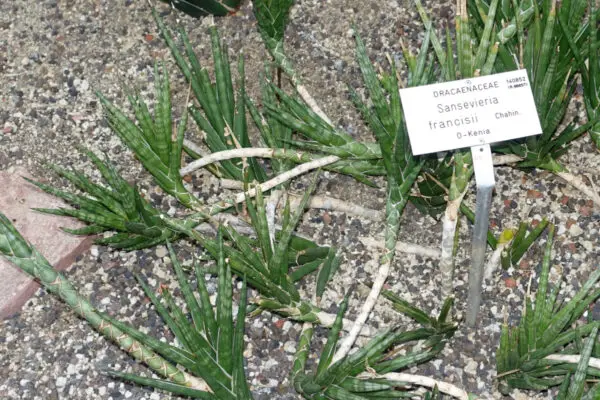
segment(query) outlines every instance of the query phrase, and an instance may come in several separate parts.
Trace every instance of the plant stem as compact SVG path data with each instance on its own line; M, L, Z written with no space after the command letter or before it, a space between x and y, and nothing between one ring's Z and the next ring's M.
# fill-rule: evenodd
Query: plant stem
M560 172L554 172L554 174L566 181L570 185L580 191L587 196L593 201L596 206L600 207L600 196L594 189L589 187L580 177L569 172L564 171L564 172L558 171Z
M293 158L297 160L305 157L304 153L291 151L284 149L258 148L243 148L241 149L225 150L217 153L213 153L192 162L179 170L180 175L186 175L196 170L216 162L228 160L235 158L253 157L268 158ZM338 211L375 220L383 219L383 215L380 211L373 210L351 203L329 197L312 196L308 206L311 208L319 208ZM242 183L234 180L221 181L226 184L228 189L234 189L243 187ZM300 197L295 195L290 207L295 208L300 202ZM319 159L313 161L321 160Z
M234 227L237 232L244 235L254 237L256 233L254 229L245 221L239 217L232 214L226 213L222 213L215 216L212 222L216 222L220 225L228 225ZM217 232L217 224L212 223L208 222L204 222L194 227L194 230L206 234L210 234L215 235Z
M274 248L275 240L275 216L278 205L283 194L282 190L274 190L269 197L267 204L265 205L267 222L269 234L271 248ZM291 208L296 209L296 206Z
M441 392L461 400L469 400L469 396L466 391L452 384L424 376L402 373L392 373L394 372L381 375L377 375L377 378L381 378L392 381L408 383L433 389L437 386L438 390Z
M438 249L431 248L418 245L410 243L398 241L396 244L396 251L409 254L413 254L435 259L440 259L440 253ZM370 237L359 237L359 239L365 246L369 247L373 247L381 249L383 248L383 244L381 242L374 239Z
M206 155L199 159L195 160L179 170L181 176L186 175L196 170L216 162L239 158L247 158L251 157L266 158L294 159L299 160L306 159L306 161L315 160L307 153L297 152L292 150L269 148L247 148L239 148L222 151Z
M313 324L309 322L305 322L302 327L298 344L295 353L291 375L292 384L295 385L298 378L300 376L304 373L307 361L309 357L310 345L314 332L314 328Z
M336 156L326 156L310 162L305 163L283 173L268 181L262 183L258 186L263 193L293 178L315 169L328 165L340 160L340 158ZM210 215L214 215L232 206L232 205L241 203L247 199L256 196L256 188L253 188L243 193L238 193L233 199L222 201L212 206L208 214Z
M353 216L379 221L384 219L384 214L377 210L371 209L343 200L328 196L312 195L307 205L307 208L321 209L346 213ZM222 179L218 181L223 189L236 190L243 190L243 184L239 181L227 179ZM292 194L288 194L292 209L296 208L300 202L301 196Z
M495 250L494 250L487 263L484 270L484 279L488 280L492 278L493 273L497 270L500 265L502 252L507 247L511 244L511 240L507 242L499 242Z
M431 175L430 178L442 189L446 192L448 198L444 214L442 218L442 233L440 263L440 270L442 281L441 293L443 300L451 295L453 290L454 262L454 256L456 232L460 207L464 197L468 190L468 184L473 174L473 169L470 154L468 153L457 152L453 158L454 169L449 189Z
M442 221L442 230L441 253L439 266L442 280L441 292L443 300L452 294L455 264L454 263L454 245L460 205L468 189L465 189L457 198L448 201Z
M545 359L559 362L564 363L577 364L580 362L581 356L579 355L551 354L553 355L546 356ZM595 369L600 369L600 358L590 358L588 363L588 367L597 368Z
M331 363L333 364L347 356L361 331L376 303L383 286L389 275L391 261L392 257L385 257L386 261L381 263L371 289L358 314L348 334L343 340L333 357ZM383 252L388 252L387 247ZM383 255L380 259L384 259Z
M334 198L327 196L312 196L307 206L310 208L322 209L341 212L354 216L362 217L376 221L382 220L385 216L379 211L363 207L362 206L339 199ZM291 195L291 208L295 209L300 202L300 196Z
M376 303L384 284L388 277L395 254L399 231L401 215L408 201L410 189L414 184L421 170L424 161L416 162L412 159L405 166L401 179L394 175L395 172L389 174L386 204L386 212L384 240L385 243L383 253L379 259L379 267L370 292L362 306L355 320L355 323L348 336L344 338L333 358L332 363L344 358L349 352Z
M511 154L507 154L505 155L493 155L493 162L494 166L499 166L503 165L514 164L523 160L522 158L517 155Z
M348 336L344 338L333 358L331 363L333 364L345 357L349 352L352 346L356 340L377 300L390 271L391 262L385 262L380 267L370 292L362 306L358 316L349 332Z
M365 323L374 307L385 282L388 278L391 265L395 252L395 247L397 242L401 209L403 209L402 203L406 204L406 200L401 200L399 206L391 202L392 190L388 187L388 198L386 206L386 228L384 238L383 254L380 258L380 266L370 291L357 316L353 326L348 335L341 343L332 360L332 364L346 357L357 338L361 329Z
M331 121L325 113L320 108L315 100L300 80L291 62L285 53L283 47L283 40L266 39L265 44L275 61L279 66L288 76L292 84L295 88L297 92L304 101L311 109L316 114L322 119L330 125L332 125Z
M297 79L292 79L292 82L295 87L297 92L304 101L311 109L316 114L326 122L330 125L333 126L332 122L322 109L318 105L314 98L310 94L304 85L300 83Z
M206 152L203 148L188 139L184 139L184 146L201 156L204 157L208 156L211 153Z
M237 180L224 178L223 179L219 179L218 181L220 188L224 189L233 190L243 190L243 182Z

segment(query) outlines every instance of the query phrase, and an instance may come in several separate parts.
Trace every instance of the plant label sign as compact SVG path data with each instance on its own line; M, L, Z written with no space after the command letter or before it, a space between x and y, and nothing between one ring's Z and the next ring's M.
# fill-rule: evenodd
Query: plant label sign
M411 88L401 89L400 94L413 154L417 155L487 144L539 134L542 131L526 70L522 69L503 73Z
M475 326L480 304L487 235L493 190L495 183L492 157L490 143L499 142L543 133L541 127L526 70L518 70L509 72L399 90L413 154L417 155L462 148L471 147L477 190L475 217L473 232L466 321L469 326Z

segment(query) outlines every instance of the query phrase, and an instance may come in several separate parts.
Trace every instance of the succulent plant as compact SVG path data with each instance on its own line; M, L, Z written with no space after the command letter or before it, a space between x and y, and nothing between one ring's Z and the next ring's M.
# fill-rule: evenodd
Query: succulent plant
M554 232L554 226L550 224L546 246L535 299L526 298L520 321L516 326L509 326L508 321L503 325L500 342L496 357L499 389L506 394L514 388L541 390L560 386L559 393L553 398L560 399L595 399L600 393L600 384L588 384L587 378L599 376L596 360L590 365L591 357L598 357L597 337L599 322L588 317L587 322L580 319L588 309L600 296L600 289L593 289L600 278L600 270L596 268L582 285L579 291L570 300L560 300L560 281L549 289L549 280L551 265L551 256ZM586 342L581 341L587 336Z

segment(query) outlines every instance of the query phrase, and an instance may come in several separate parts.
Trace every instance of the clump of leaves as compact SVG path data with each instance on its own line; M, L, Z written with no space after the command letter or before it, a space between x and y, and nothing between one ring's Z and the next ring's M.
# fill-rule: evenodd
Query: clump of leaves
M277 68L277 76L278 84L280 84L281 70L287 75L296 91L306 102L312 106L313 110L323 118L328 120L327 116L322 111L303 85L298 74L295 70L292 62L285 52L284 45L284 34L288 19L290 9L293 4L293 0L253 0L253 8L255 17L258 23L258 29L267 50L270 54Z
M190 208L199 208L201 204L200 200L187 191L179 174L185 129L187 125L187 113L184 114L176 129L173 124L170 87L168 75L164 67L161 75L158 68L155 64L154 72L156 83L156 102L154 108L154 117L153 119L145 102L137 96L129 95L129 101L134 110L137 124L101 94L97 93L106 115L107 120L111 128L137 157L147 171L151 173L158 185L166 192L173 196L184 206ZM176 131L175 140L171 138Z
M573 64L573 60L577 55L573 50L573 46L579 46L586 41L591 29L589 23L584 17L588 3L587 0L576 0L567 2L522 0L518 2L503 2L496 15L496 21L516 21L510 29L505 29L496 37L499 42L498 57L494 67L495 72L503 72L523 68L527 70L543 132L540 136L531 136L524 140L512 141L494 148L498 152L517 155L523 159L516 166L523 168L538 168L557 173L565 170L558 160L567 150L570 143L586 132L594 124L588 123L578 127L573 123L562 125L567 109L575 92L579 67ZM482 28L486 21L480 17L480 11L485 11L490 4L485 1L473 1L470 8L475 33Z
M570 41L569 44L581 71L581 75L583 87L583 99L589 121L593 121L594 125L590 128L589 133L591 138L598 148L600 148L600 51L597 28L600 11L594 3L594 2L589 2L589 19L588 28L590 31L587 35L587 43L579 41ZM560 20L561 28L568 27L570 24L562 18ZM587 64L585 56L588 55Z
M403 398L414 396L413 386L419 382L413 382L398 372L423 363L433 358L440 353L456 329L456 325L445 322L451 306L451 300L444 305L442 312L438 318L430 317L423 311L407 304L391 293L387 295L401 305L398 310L424 323L423 328L403 332L398 326L381 333L355 352L333 363L333 358L342 328L343 316L347 310L349 295L341 303L335 323L330 331L317 365L313 371L308 371L306 364L309 356L313 330L312 326L305 326L301 334L292 371L292 378L295 389L306 399L333 399L337 400L354 399ZM425 398L440 398L437 386L431 385L432 392L428 392ZM464 399L468 395L464 392L460 391Z
M339 264L336 249L320 246L293 233L312 193L311 189L306 192L297 210L284 209L282 228L269 233L262 190L257 190L255 203L248 197L245 205L256 236L252 238L243 236L232 226L223 227L227 242L225 250L235 272L248 278L249 284L260 292L261 296L257 301L260 306L300 320L321 321L325 317L329 325L332 319L309 302L302 301L294 284L305 276L318 270L318 297L323 294L327 282L333 275ZM173 241L185 236L199 242L216 260L219 250L216 239L199 233L194 229L202 222L208 220L218 227L218 222L212 220L211 215L230 207L232 203L224 202L214 207L199 207L197 200L191 200L198 213L177 218L167 216L150 205L139 193L136 188L125 181L108 162L104 162L92 152L86 151L102 175L106 185L95 184L82 174L54 167L57 172L78 187L84 194L78 195L37 182L32 182L43 190L67 200L75 209L38 209L47 213L71 216L93 225L70 233L85 234L116 231L114 235L98 240L98 243L129 250L155 245L166 240ZM181 181L179 174L183 129L179 129L176 144L164 133L157 136L163 118L158 115L170 115L170 94L167 79L164 75L157 84L156 120L150 118L148 108L141 99L130 97L139 120L137 125L105 99L103 103L110 113L109 118L114 129L161 184L170 179L169 184L178 185ZM244 167L240 159L238 163L223 164L223 170L230 171L228 176L248 180L264 173L262 167L255 163L255 173L251 175L251 162ZM186 202L188 192L170 190L168 193ZM245 123L241 123L240 138L248 145ZM162 151L170 166L166 173L161 169L166 167L157 154ZM214 45L215 59L221 59L222 47ZM216 112L214 120L223 122L225 111ZM231 75L218 75L222 80ZM243 106L237 115L244 115ZM199 80L192 87L199 85Z
M366 104L355 91L351 90L351 96L356 106L373 131L378 142L377 145L360 143L349 135L334 127L310 109L307 105L275 88L284 108L266 103L266 113L304 136L307 140L293 142L296 146L342 157L348 162L346 172L364 181L367 174L387 175L388 181L388 188L386 243L387 255L382 263L391 261L401 213L408 200L408 194L422 166L422 161L412 155L402 113L398 91L400 86L396 64L392 64L392 71L378 77L369 59L363 42L357 33L356 37L357 57L372 104ZM409 63L410 72L407 84L413 86L431 82L432 63L427 62L428 45L426 40L418 58L418 63ZM372 161L382 157L382 162Z
M525 222L521 222L516 232L510 232L512 242L504 248L501 254L501 264L504 269L507 269L511 266L516 266L519 261L531 246L543 232L549 224L548 220L544 218L535 225Z
M272 236L267 222L264 200L260 190L256 191L256 200L248 198L245 203L255 234L255 239L241 235L233 228L229 226L222 227L223 233L227 241L222 248L234 272L247 278L249 284L259 292L260 296L253 300L259 307L273 311L296 320L322 323L323 312L314 305L301 298L296 286L298 280L322 266L317 278L320 296L339 263L336 259L336 253L334 249L318 247L294 237L293 232L299 222L305 207L316 183L316 178L303 197L297 209L292 211L288 203L283 212L283 219L281 230ZM175 221L169 221L172 228L196 240L215 258L219 253L218 244L215 240L201 234ZM294 264L297 268L291 269Z
M131 326L95 309L62 274L58 273L34 247L27 243L4 215L0 214L0 252L9 260L25 272L35 277L52 293L58 296L81 317L87 320L93 328L149 367L156 373L167 379L150 378L113 370L105 371L110 375L177 394L200 399L251 399L243 367L244 332L246 309L246 285L244 279L241 291L237 317L233 319L232 286L231 269L223 251L223 240L221 231L217 238L218 290L215 311L211 304L205 282L204 274L199 266L195 267L198 295L194 294L190 283L190 278L183 270L170 244L168 244L170 255L189 315L178 305L170 292L165 286L161 286L162 302L141 279L137 277L144 291L181 346L172 346L140 331Z
M309 188L297 209L293 211L288 207L284 210L282 228L275 233L272 243L266 218L264 201L261 191L257 191L256 201L249 198L245 203L256 238L243 236L232 226L221 227L227 240L224 250L235 272L241 276L247 276L249 283L263 295L257 302L263 307L300 320L320 321L319 315L324 315L319 309L307 302L301 300L295 284L305 276L318 270L317 283L317 296L321 296L340 262L335 249L318 245L293 233L313 190ZM85 151L107 180L108 186L93 183L82 174L54 167L57 172L79 187L84 194L80 195L57 189L42 183L30 181L38 187L71 203L76 208L44 209L35 209L42 212L73 217L92 224L85 228L66 231L76 234L87 234L114 231L118 232L105 238L97 239L97 243L121 249L130 250L142 248L178 239L185 236L200 243L214 258L218 258L220 249L218 240L195 230L202 218L187 217L175 218L166 216L143 199L135 187L127 183L108 162L103 162L93 152Z
M39 280L48 290L61 298L79 315L90 323L92 327L166 379L158 379L115 370L105 370L108 375L192 398L216 400L242 399L247 400L252 398L244 372L243 356L244 348L244 324L246 312L246 280L243 281L237 314L237 318L233 319L232 269L236 262L223 237L232 234L225 228L219 229L214 248L218 269L218 283L216 305L213 310L202 269L195 265L197 293L193 291L190 278L183 270L170 243L167 244L186 308L180 307L166 286L160 288L161 300L140 277L136 276L145 293L180 345L174 346L153 337L96 309L30 245L20 235L5 216L0 214L0 252L10 261ZM377 336L356 352L333 364L332 359L348 302L347 297L341 305L315 375L305 374L304 367L313 329L303 330L293 371L294 387L307 398L316 398L345 399L351 393L356 398L378 398L382 395L396 397L407 392L414 383L390 373L430 360L440 352L457 327L445 321L451 302L447 302L439 318L421 318L425 313L406 304L400 309L425 324L422 329L405 332L394 329ZM426 398L440 398L435 386ZM280 259L285 253L270 255ZM326 271L326 280L332 271ZM301 320L316 321L305 317Z
M273 97L264 99L263 102L265 115L296 132L301 133L305 140L293 140L289 141L293 148L300 152L308 150L317 156L334 155L343 159L326 167L327 169L352 176L359 181L374 186L367 176L386 174L383 165L378 158L382 157L377 145L363 144L357 141L348 134L335 128L299 99L289 95L271 83L269 88L280 102L275 102Z
M208 387L205 382L192 374L200 370L200 364L190 370L191 374L176 367L177 363L184 365L193 361L195 355L188 355L186 351L174 348L158 340L138 334L127 326L97 311L89 301L78 293L76 288L61 273L57 272L39 252L25 240L4 215L0 213L0 252L9 261L18 267L24 272L36 278L47 290L60 298L81 317L88 321L91 326L101 334L118 345L122 349L149 367L157 374L170 380L161 384L161 388L177 393L190 395L196 394L203 399L212 399L211 394L206 392ZM213 373L202 370L203 375ZM147 380L146 384L150 384L155 380ZM204 364L211 360L203 360Z
M95 241L100 244L126 250L131 250L149 247L162 243L166 240L175 241L180 235L168 228L161 217L161 213L142 197L136 186L129 183L118 173L108 160L104 161L90 150L83 150L100 172L105 182L101 184L95 183L82 173L70 171L58 166L51 165L52 169L59 175L65 178L80 190L81 194L58 189L43 183L25 179L41 189L66 201L74 207L57 209L37 208L36 211L57 215L74 217L90 225L80 229L63 229L67 232L78 235L88 235L112 231L117 233Z
M189 276L184 272L171 245L167 244L173 265L189 315L179 306L166 286L160 288L162 300L158 298L142 279L138 276L138 281L158 313L182 346L173 346L156 339L103 313L103 317L121 330L169 360L183 367L190 373L203 379L209 387L208 392L189 389L165 380L149 378L112 370L106 371L109 375L132 381L136 383L199 399L252 399L245 376L243 355L244 349L244 332L246 309L246 283L244 279L240 295L239 307L236 318L233 317L233 296L231 268L223 250L223 238L221 230L216 240L218 249L217 261L218 271L218 280L216 305L214 311L209 297L204 274L199 266L195 267L196 274L197 294L191 288Z
M189 111L201 131L205 133L205 143L212 153L251 147L245 113L247 109L260 134L262 143L273 149L268 154L272 159L271 170L276 173L284 172L294 163L303 163L324 156L318 153L314 154L291 149L293 126L289 126L272 115L264 115L245 93L244 86L243 58L240 58L238 66L240 78L238 97L234 96L232 80L226 46L220 45L216 30L211 30L213 56L216 82L212 84L206 68L200 65L185 32L179 31L179 37L185 50L181 52L173 36L155 12L155 20L177 64L189 83L200 107L191 106ZM208 166L210 172L219 177L237 180L243 182L245 178L243 172L244 162L248 163L246 170L249 179L262 182L271 177L265 168L260 165L254 156L244 160L240 158L219 160L217 164ZM280 109L279 102L291 99L269 79L268 69L265 76L261 81L263 102L276 109ZM369 171L375 168L371 165L357 165L347 161L342 161L325 167L325 169L350 174L361 180L370 183L361 172L366 169ZM201 154L189 146L184 146L187 152L195 159L199 161L208 155Z
M200 130L205 133L205 143L211 152L251 147L248 133L246 117L246 103L243 56L238 61L239 88L237 97L234 90L227 47L221 43L216 28L212 27L210 33L215 74L215 82L213 84L206 68L201 65L184 30L178 33L184 49L184 53L180 50L171 33L155 11L153 11L154 18L164 39L171 52L176 63L182 72L190 86L199 106L192 105L188 110ZM252 158L245 161L238 159L220 161L218 169L210 171L221 177L244 181L243 162L250 164L246 169L248 179L263 182L266 178L266 173L256 160ZM188 148L188 152L195 158L200 158L201 155Z
M600 392L598 384L586 397L580 397L587 385L586 378L599 376L598 369L589 365L590 355L597 354L595 350L598 327L598 321L580 321L581 317L600 296L600 289L594 289L600 278L600 270L595 269L584 283L579 291L568 301L559 299L560 289L560 282L550 289L548 284L551 262L551 255L554 232L554 226L549 224L549 233L541 269L537 293L533 301L527 296L520 322L516 327L503 324L500 345L496 354L499 388L504 393L508 393L513 388L542 390L561 385L559 398L568 399L593 398ZM581 340L587 336L585 344Z
M396 311L412 319L424 328L434 331L437 335L444 335L449 339L453 334L457 328L457 324L451 321L450 314L451 309L454 302L454 298L450 297L445 300L441 308L440 314L436 317L431 316L422 310L412 305L408 302L388 289L381 292L383 296L392 303L392 308Z
M264 43L271 52L276 53L283 50L284 33L288 21L289 11L293 4L293 0L253 0L253 11L258 23L258 28Z

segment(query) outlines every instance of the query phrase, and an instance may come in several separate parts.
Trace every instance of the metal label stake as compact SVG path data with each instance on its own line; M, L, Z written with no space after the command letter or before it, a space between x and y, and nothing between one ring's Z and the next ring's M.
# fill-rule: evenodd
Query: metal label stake
M475 220L473 231L471 262L469 277L468 297L466 321L469 326L475 326L476 321L481 302L482 292L483 273L487 243L487 235L489 224L489 217L491 206L493 190L495 183L491 150L490 145L484 145L471 147L477 189L476 200Z

